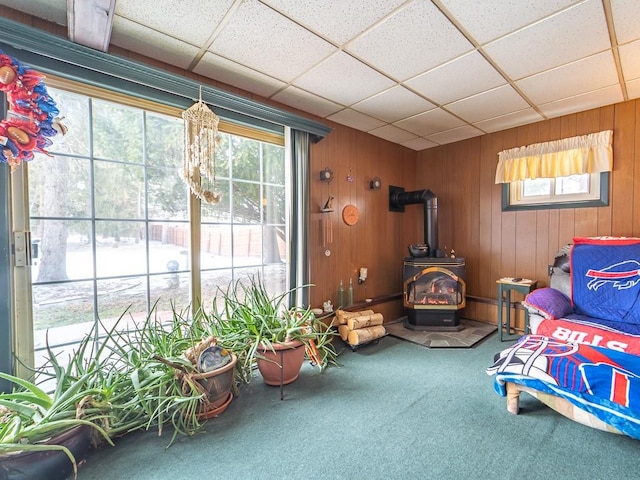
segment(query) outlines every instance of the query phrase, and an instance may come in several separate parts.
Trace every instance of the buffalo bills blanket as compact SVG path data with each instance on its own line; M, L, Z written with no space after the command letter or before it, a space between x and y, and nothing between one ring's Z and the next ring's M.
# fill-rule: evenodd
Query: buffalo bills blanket
M573 314L561 319L552 319L532 320L530 324L532 334L550 337L560 341L575 343L583 343L603 347L636 355L640 355L640 333L638 333L640 325L630 324L620 324L613 322L594 322L592 317L582 316ZM625 326L630 331L632 327L636 327L634 333L628 333L620 329L621 325Z
M625 323L640 324L640 239L636 238L574 238L574 245L571 252L572 300L576 314L581 314L596 318L614 320Z
M495 375L494 388L499 395L506 396L506 381L524 385L534 389L564 398L625 434L636 439L640 439L640 356L587 344L569 343L538 335L524 335L513 346L504 350L497 355L494 364L486 370L488 374Z

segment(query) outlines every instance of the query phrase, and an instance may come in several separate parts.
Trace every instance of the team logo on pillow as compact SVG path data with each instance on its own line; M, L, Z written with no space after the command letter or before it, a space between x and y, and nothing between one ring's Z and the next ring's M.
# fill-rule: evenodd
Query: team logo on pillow
M600 270L590 269L584 275L591 278L586 287L591 290L596 291L602 286L609 283L614 288L621 290L631 288L640 283L640 262L633 260L627 260L604 268Z

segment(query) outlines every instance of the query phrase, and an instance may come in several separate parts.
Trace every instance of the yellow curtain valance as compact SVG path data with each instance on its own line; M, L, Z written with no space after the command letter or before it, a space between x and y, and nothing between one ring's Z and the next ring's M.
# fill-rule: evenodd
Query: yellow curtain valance
M506 183L524 179L553 178L578 174L611 171L613 162L612 143L612 129L601 132L515 148L499 152L496 172L495 183Z

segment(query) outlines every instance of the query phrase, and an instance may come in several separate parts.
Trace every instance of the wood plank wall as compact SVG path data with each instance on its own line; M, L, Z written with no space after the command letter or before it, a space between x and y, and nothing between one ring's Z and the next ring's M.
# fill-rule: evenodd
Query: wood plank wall
M400 186L409 191L425 187L416 182L415 168L416 152L371 135L337 124L329 124L334 130L324 139L311 147L311 184L309 245L311 282L315 285L311 292L311 303L317 306L329 299L337 306L339 284L342 279L346 301L349 278L353 281L354 302L361 303L366 299L402 293L402 260L408 253L407 246L412 243L423 243L421 206L407 206L404 213L389 212L389 185ZM402 316L402 304L398 297L390 305L374 305L373 310L382 312L386 321ZM342 220L341 213L344 206L351 203L358 207L361 219L355 226L347 226ZM334 171L334 179L330 182L320 181L320 171L327 167ZM368 277L363 286L357 283L358 270L362 267L368 268ZM321 208L330 195L334 197L332 213L320 213ZM383 187L379 190L372 190L369 186L371 179L376 176L380 177ZM328 241L324 232L328 228L332 229L332 237ZM353 182L347 182L347 175L353 176ZM328 256L324 255L327 248L332 253Z
M494 323L496 318L495 300L497 293L496 280L504 275L537 279L543 287L548 285L547 268L559 248L571 242L574 236L618 235L640 235L640 166L636 168L640 160L640 99L621 103L486 135L420 152L417 156L417 181L430 187L439 198L440 242L455 250L457 255L467 258L467 293L476 300L469 303L464 316ZM557 209L511 212L501 212L501 186L493 184L498 151L510 148L596 132L609 129L613 130L614 169L610 181L610 205L605 207Z

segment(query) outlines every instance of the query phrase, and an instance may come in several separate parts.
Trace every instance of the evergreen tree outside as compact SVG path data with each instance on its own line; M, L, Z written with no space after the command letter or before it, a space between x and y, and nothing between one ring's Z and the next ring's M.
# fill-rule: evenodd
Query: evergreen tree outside
M117 317L129 306L131 312L145 312L157 298L161 309L169 309L172 302L183 308L189 304L189 221L188 192L181 178L183 147L183 120L50 87L50 93L58 104L68 130L66 136L57 136L49 150L52 156L39 155L29 165L29 189L32 238L38 245L38 256L33 271L34 322L36 330ZM281 278L279 287L284 288L285 216L286 202L284 147L223 133L216 158L217 184L222 196L220 205L202 205L203 235L201 252L205 253L204 236L207 229L216 231L206 251L220 254L202 275L206 295L213 293L213 285L224 285L233 278L266 269L273 264ZM234 259L233 252L250 255L244 259ZM229 246L228 250L219 250L220 241Z

